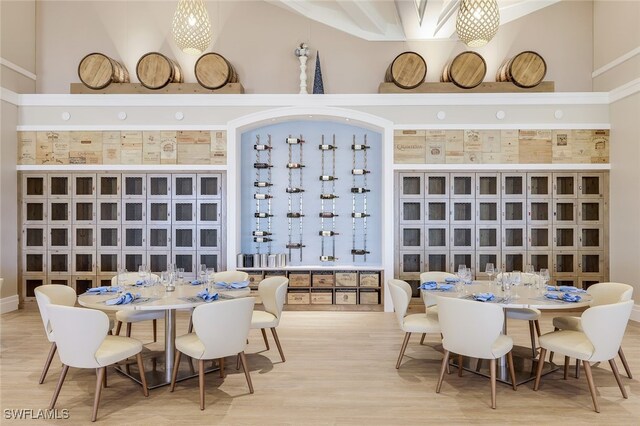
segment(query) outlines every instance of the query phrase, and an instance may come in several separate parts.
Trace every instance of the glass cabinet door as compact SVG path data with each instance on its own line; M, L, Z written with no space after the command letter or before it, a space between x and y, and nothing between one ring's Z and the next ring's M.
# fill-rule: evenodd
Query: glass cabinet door
M48 229L46 226L30 225L28 226L23 226L22 231L22 248L26 250L36 250L34 249L46 250L47 246L47 239Z
M95 258L96 252L94 251L87 252L83 251L74 251L72 258L72 270L74 274L81 273L92 274L96 274L96 269Z
M121 187L121 174L98 174L97 177L98 189L97 194L99 198L113 198L117 199L121 198L122 194Z
M216 174L197 174L197 199L220 199L222 191L222 175Z
M171 200L165 199L166 200L161 200L151 200L147 201L147 223L152 224L171 224L172 212L172 205Z
M39 199L31 198L22 202L22 212L23 224L36 225L46 225L48 217L47 212L48 204L46 199Z
M97 246L99 250L105 249L109 250L121 248L121 226L97 226L97 238L98 236Z
M554 261L554 275L559 277L566 276L575 276L577 273L577 253L569 251L558 251L553 253Z
M503 226L502 229L503 247L507 250L526 250L526 228L517 226Z
M474 198L475 188L475 173L451 173L450 198Z
M23 174L22 183L22 195L24 199L31 197L46 197L48 193L47 182L47 176L44 174Z
M573 250L577 249L577 226L558 226L553 228L554 237L553 246L553 250Z
M471 249L475 248L475 226L471 225L450 225L450 249L452 250Z
M111 199L105 200L98 199L98 224L119 224L121 221L121 204L120 200Z
M85 250L91 248L96 249L96 226L76 225L72 227L73 237L73 249L81 249Z
M424 228L421 226L401 226L400 231L400 250L416 250L424 248Z
M536 199L534 200L528 201L528 212L527 216L528 224L535 225L551 224L552 220L552 209L551 211L552 204L550 200L540 200Z
M551 250L553 245L552 242L552 238L551 234L552 228L548 226L537 226L529 226L527 230L528 236L528 240L527 249L537 251Z
M498 173L476 173L476 198L500 198L500 193L501 185L500 178Z
M452 251L450 255L450 271L457 271L460 265L464 265L472 270L472 278L475 279L476 272L475 255L473 252L466 252L464 251L460 252L456 252Z
M524 225L526 222L526 212L527 206L525 200L511 199L507 199L502 201L502 224L510 224L514 225L519 224Z
M501 173L502 189L501 198L514 198L518 199L525 198L527 193L526 188L526 173Z
M48 198L67 198L71 197L72 193L72 176L69 174L48 174L49 183L49 187Z
M172 176L169 174L163 175L151 174L147 174L147 198L171 198L172 194Z
M555 199L564 198L568 198L572 199L577 197L578 189L578 183L577 173L553 173L553 195Z
M172 232L170 226L159 226L151 225L147 227L147 246L148 250L155 250L170 251L172 246L171 243Z
M419 275L424 269L424 255L422 251L400 251L400 279L419 279Z
M173 182L173 191L172 198L175 199L196 199L196 192L197 178L195 174L172 174Z
M197 237L197 251L214 250L220 250L221 246L221 240L220 229L217 227L198 227L196 231Z
M122 198L146 198L147 191L146 176L145 174L135 175L131 175L127 174L122 176L123 183L122 190Z
M439 250L448 249L449 245L449 226L445 225L439 226L425 226L425 248L428 250Z
M142 200L122 200L123 209L122 224L146 224L146 202Z
M476 223L481 224L492 224L496 225L500 222L502 214L501 213L501 204L499 199L482 199L477 201L476 216Z
M578 195L579 198L595 198L599 199L604 197L604 173L580 173L578 177L579 180Z
M197 205L195 200L180 199L182 200L173 200L173 215L172 222L175 224L196 224Z
M578 256L578 263L579 273L582 275L604 275L604 253L599 251L579 251Z
M449 218L450 214L449 207L449 200L431 199L426 199L424 203L425 203L426 224L430 225L443 224L449 224Z
M604 220L604 202L600 200L578 200L578 224L585 225L599 225L603 224Z
M39 275L46 274L47 270L47 256L45 252L39 251L36 252L32 251L26 251L22 253L22 274Z
M424 201L420 200L408 199L400 199L400 224L424 224Z
M524 253L521 251L514 252L502 251L502 262L503 272L523 271L524 265Z
M196 248L196 236L195 227L173 226L173 250L187 250Z
M118 273L121 267L121 251L100 251L97 256L97 271L99 274L108 273Z
M501 268L501 257L499 252L492 252L478 251L476 254L476 275L477 279L489 280L489 277L486 273L486 267L487 263L492 263L495 268ZM495 278L495 275L492 277Z
M61 225L63 226L54 225L56 226L48 226L48 246L49 250L70 250L72 242L71 226L67 225L67 226Z
M74 174L72 179L73 185L73 198L88 198L92 199L96 197L96 174Z
M221 208L220 201L214 200L198 200L196 208L197 220L197 224L219 224L221 219Z
M476 248L479 250L500 250L502 245L501 234L501 227L497 226L479 225L476 228Z
M534 251L528 251L528 264L532 265L535 271L539 271L542 269L549 269L549 272L552 273L552 269L551 254L547 251L538 252Z
M154 273L159 273L167 270L170 262L170 251L168 252L148 252L146 264L148 264L151 272Z
M424 194L426 198L435 198L440 200L449 198L450 191L449 182L449 173L427 173L425 176Z
M439 251L427 251L425 254L425 260L424 271L437 271L444 272L448 271L449 265L449 251Z
M204 264L208 268L215 268L216 272L220 270L222 264L221 255L215 252L197 252L197 260L198 264ZM185 268L185 274L194 275L196 270L194 264L194 268L192 271L188 271Z
M71 270L71 251L48 251L49 256L47 264L49 274L70 274Z
M475 209L475 201L471 199L455 199L450 201L451 214L450 219L450 224L471 224L475 223L476 212Z
M96 224L96 202L82 199L73 200L73 224Z
M146 248L146 230L144 226L122 226L122 235L123 233L122 245L123 249L127 250L131 250L136 248L141 249Z
M72 209L73 205L70 199L50 199L48 206L49 224L68 224L72 223Z
M553 223L557 225L571 225L577 223L576 202L575 200L564 199L560 200L554 200L554 206Z
M399 184L398 189L400 192L400 198L415 198L422 199L424 196L424 189L423 185L424 179L424 173L399 173Z
M552 173L527 173L527 198L551 198L552 194Z
M599 250L604 250L604 231L603 227L596 226L592 227L588 227L584 226L579 228L578 243L578 249Z

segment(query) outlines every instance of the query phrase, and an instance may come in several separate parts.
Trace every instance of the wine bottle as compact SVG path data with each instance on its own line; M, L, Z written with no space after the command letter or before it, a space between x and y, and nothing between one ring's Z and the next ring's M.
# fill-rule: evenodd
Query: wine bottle
M306 247L301 243L288 243L287 245L286 243L286 248L289 249L300 249L304 247Z
M337 261L338 259L337 257L333 256L320 256L320 261L325 262L330 262Z
M338 180L338 178L333 176L325 175L321 175L319 178L319 180L324 181L331 181Z
M258 162L253 164L254 168L259 169L266 169L274 167L271 164L267 163L262 163Z
M262 200L274 198L273 197L271 194L263 194L257 193L255 194L254 195L254 199L258 200Z
M324 237L329 236L335 236L340 234L334 231L328 230L321 230L320 232L319 230L319 235Z
M326 144L321 144L317 147L319 147L319 149L324 151L333 150L337 149L338 148L334 145Z
M272 146L271 145L261 144L255 144L254 146L254 150L260 151L271 150L272 148Z
M304 140L303 140L299 138L289 137L287 138L286 139L286 143L289 144L297 144L304 143Z
M352 255L363 255L370 254L370 252L366 250L362 249L352 249L351 252Z
M365 218L370 216L370 214L359 212L353 212L352 214L352 218Z
M288 213L287 214L287 218L300 218L304 216L302 213L298 212L290 212Z
M273 239L265 237L255 237L254 236L253 241L257 243L262 243L269 242L273 241Z
M254 217L257 218L267 218L272 217L275 215L263 212L256 212L255 214L254 212Z
M363 187L352 187L351 190L352 193L367 193L371 190Z
M303 164L297 163L293 163L289 162L291 163L287 163L286 168L291 169L299 169L305 167Z
M339 215L332 212L320 212L319 215L320 218L329 218L338 217Z
M334 194L326 193L328 194L320 194L320 199L335 199L340 197Z
M273 186L273 184L269 182L263 181L255 181L254 183L254 187L268 187Z
M260 237L272 235L272 233L267 231L263 231L257 230L258 231L253 231L252 234L253 236Z
M353 144L352 146L351 144L351 149L356 151L359 150L363 150L370 149L370 146L362 144Z
M286 190L287 193L300 193L304 192L304 189L301 188L287 187Z
M362 175L372 173L368 170L364 169L352 169L352 174L355 175Z

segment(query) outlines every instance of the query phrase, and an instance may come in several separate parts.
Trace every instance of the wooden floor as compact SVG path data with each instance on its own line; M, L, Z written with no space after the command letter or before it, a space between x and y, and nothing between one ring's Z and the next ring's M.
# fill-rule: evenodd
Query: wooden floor
M259 330L251 331L247 353L256 394L249 394L243 374L235 370L235 360L229 359L226 365L231 366L224 381L215 373L206 376L206 410L200 412L198 404L198 380L193 379L179 383L172 394L167 387L151 390L148 398L143 397L139 386L109 369L109 388L103 390L97 421L106 424L158 425L165 424L276 424L299 425L332 424L402 425L411 424L487 424L508 423L531 424L640 424L640 381L622 377L630 399L623 399L606 362L593 369L601 408L601 414L594 413L585 377L563 381L561 371L544 377L540 391L534 393L531 383L521 385L516 392L506 385L498 385L497 410L490 409L490 388L488 379L466 372L461 379L456 374L446 375L441 394L435 394L435 388L442 354L438 350L439 336L429 336L422 347L417 336L412 338L400 370L394 368L403 335L397 325L394 314L375 312L285 312L278 330L287 361L281 364L275 345L265 352ZM29 302L24 310L1 315L0 403L2 424L13 423L5 418L7 409L38 409L47 407L61 369L57 356L43 385L37 383L49 347L35 303ZM71 369L58 400L57 408L69 410L69 420L16 422L20 424L85 424L90 420L95 382L94 371ZM623 345L633 372L640 378L640 325L630 323ZM524 321L510 321L509 330L517 344L528 345L528 328ZM133 335L147 343L152 339L150 323L134 325ZM543 332L551 330L551 314L542 321ZM178 329L187 330L187 317L179 315Z

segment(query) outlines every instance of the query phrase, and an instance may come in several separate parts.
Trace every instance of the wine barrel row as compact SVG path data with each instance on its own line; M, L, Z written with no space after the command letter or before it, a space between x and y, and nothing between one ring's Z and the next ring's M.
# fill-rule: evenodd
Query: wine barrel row
M511 82L519 87L531 88L536 86L542 82L546 74L546 63L540 55L532 51L524 51L515 56L504 61L496 74L496 82ZM487 69L485 60L478 53L467 51L459 54L445 65L440 78L440 82L450 82L461 88L468 89L474 88L483 82ZM413 89L423 83L426 75L427 67L426 61L418 53L409 51L402 53L395 58L386 70L385 77L385 82L391 82L402 89Z
M130 82L128 70L119 62L101 53L91 53L82 59L78 67L78 74L81 81L86 87L97 90L106 88L110 83L126 83ZM161 89L171 83L181 83L185 80L181 67L177 62L158 52L149 52L140 58L136 66L136 75L141 84L148 89L155 90ZM208 89L217 90L229 83L238 83L238 75L231 63L222 56L216 53L206 53L199 58L195 65L195 73L198 83Z

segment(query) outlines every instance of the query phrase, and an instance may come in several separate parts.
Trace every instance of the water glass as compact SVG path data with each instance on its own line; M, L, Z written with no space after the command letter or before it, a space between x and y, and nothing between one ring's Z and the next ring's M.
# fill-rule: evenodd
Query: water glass
M176 272L177 276L177 279L180 285L184 283L184 275L185 269L183 268L177 268Z
M540 271L539 290L542 295L546 292L546 287L550 280L550 274L548 269L543 267Z
M495 273L495 268L493 263L487 263L485 268L485 272L489 277L490 281L493 282L493 276Z

